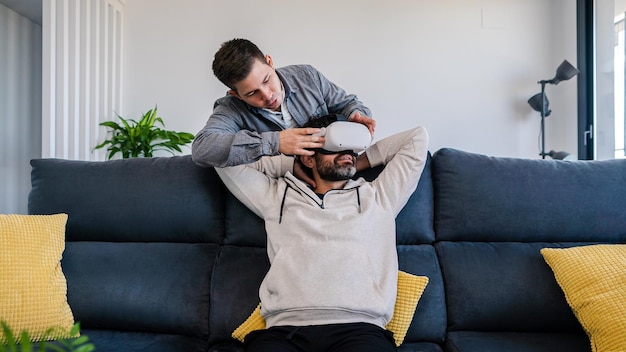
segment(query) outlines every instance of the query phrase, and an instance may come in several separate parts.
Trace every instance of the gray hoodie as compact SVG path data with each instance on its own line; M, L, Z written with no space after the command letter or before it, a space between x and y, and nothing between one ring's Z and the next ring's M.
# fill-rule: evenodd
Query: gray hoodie
M261 313L268 327L280 325L298 326L362 322L369 323L384 327L391 319L396 298L398 265L396 247L395 218L417 186L427 158L428 134L424 128L418 127L381 140L365 151L372 166L386 164L385 168L373 182L367 182L362 178L348 181L344 188L328 191L321 200L304 182L292 175L293 158L284 156L264 157L252 164L216 169L225 184L236 197L264 220L268 237L267 250L271 266L260 287Z

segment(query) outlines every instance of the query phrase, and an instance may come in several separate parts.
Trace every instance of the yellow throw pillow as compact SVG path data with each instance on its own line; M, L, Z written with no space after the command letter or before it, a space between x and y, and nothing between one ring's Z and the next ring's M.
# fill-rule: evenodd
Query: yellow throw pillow
M61 268L60 262L65 246L65 227L68 214L44 215L0 215L0 321L4 321L16 335L27 330L32 341L39 341L49 339L67 338L74 323L74 318L66 298L67 289L66 280ZM0 331L0 344L6 343L5 337ZM56 328L51 337L45 334L52 328Z
M393 332L396 345L400 346L404 340L412 319L419 300L429 281L428 277L422 276L418 276L401 271L398 271L398 290L393 315L391 321L387 324L386 328Z
M590 338L592 351L626 351L626 245L607 244L565 248L543 248L541 253L548 264L553 270L556 280L564 292L568 303Z
M258 330L262 330L266 328L266 324L264 318L261 316L260 311L261 304L259 304L248 318L237 328L236 328L232 334L232 337L240 341L240 342L244 342L245 338L250 332Z
M404 340L412 319L419 300L428 283L428 277L413 275L399 270L398 275L398 290L392 320L385 326L388 330L393 332L396 346L400 346ZM260 313L260 303L247 320L243 323L232 333L232 337L242 342L244 341L246 335L252 331L266 329L266 324Z

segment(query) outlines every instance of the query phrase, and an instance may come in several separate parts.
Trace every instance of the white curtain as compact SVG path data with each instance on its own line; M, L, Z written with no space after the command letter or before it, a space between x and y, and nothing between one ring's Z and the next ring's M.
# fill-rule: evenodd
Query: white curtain
M30 189L30 159L41 157L41 55L41 26L18 14L3 5L0 5L0 213L13 213L26 214L28 197Z
M116 113L122 114L121 108L123 11L124 5L123 0L45 0L43 4L43 83L42 156L78 160L104 160L104 150L93 151L93 147L101 142L106 131L98 124L103 121L115 119Z

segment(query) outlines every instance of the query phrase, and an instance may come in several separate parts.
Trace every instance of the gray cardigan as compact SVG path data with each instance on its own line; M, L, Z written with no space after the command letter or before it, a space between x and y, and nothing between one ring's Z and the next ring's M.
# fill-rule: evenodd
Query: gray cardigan
M215 102L213 112L205 126L196 136L192 145L192 158L197 165L223 167L249 163L265 155L277 155L279 147L279 131L286 129L269 116L269 112L249 105L234 96L226 95ZM349 94L326 78L311 65L294 65L275 69L285 89L285 103L298 127L304 125L310 117L334 113L349 117L356 111L371 117L371 112L354 94Z

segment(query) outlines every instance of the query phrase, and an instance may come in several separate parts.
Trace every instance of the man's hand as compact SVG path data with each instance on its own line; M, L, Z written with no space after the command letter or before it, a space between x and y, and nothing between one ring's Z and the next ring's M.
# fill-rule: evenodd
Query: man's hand
M360 123L368 127L373 139L376 125L376 121L373 119L367 116L363 115L358 111L357 111L349 117L349 121L354 122Z
M291 128L279 132L279 152L288 155L312 155L315 153L309 149L322 148L324 141L324 137L320 136L313 136L312 134L320 132L320 128Z

